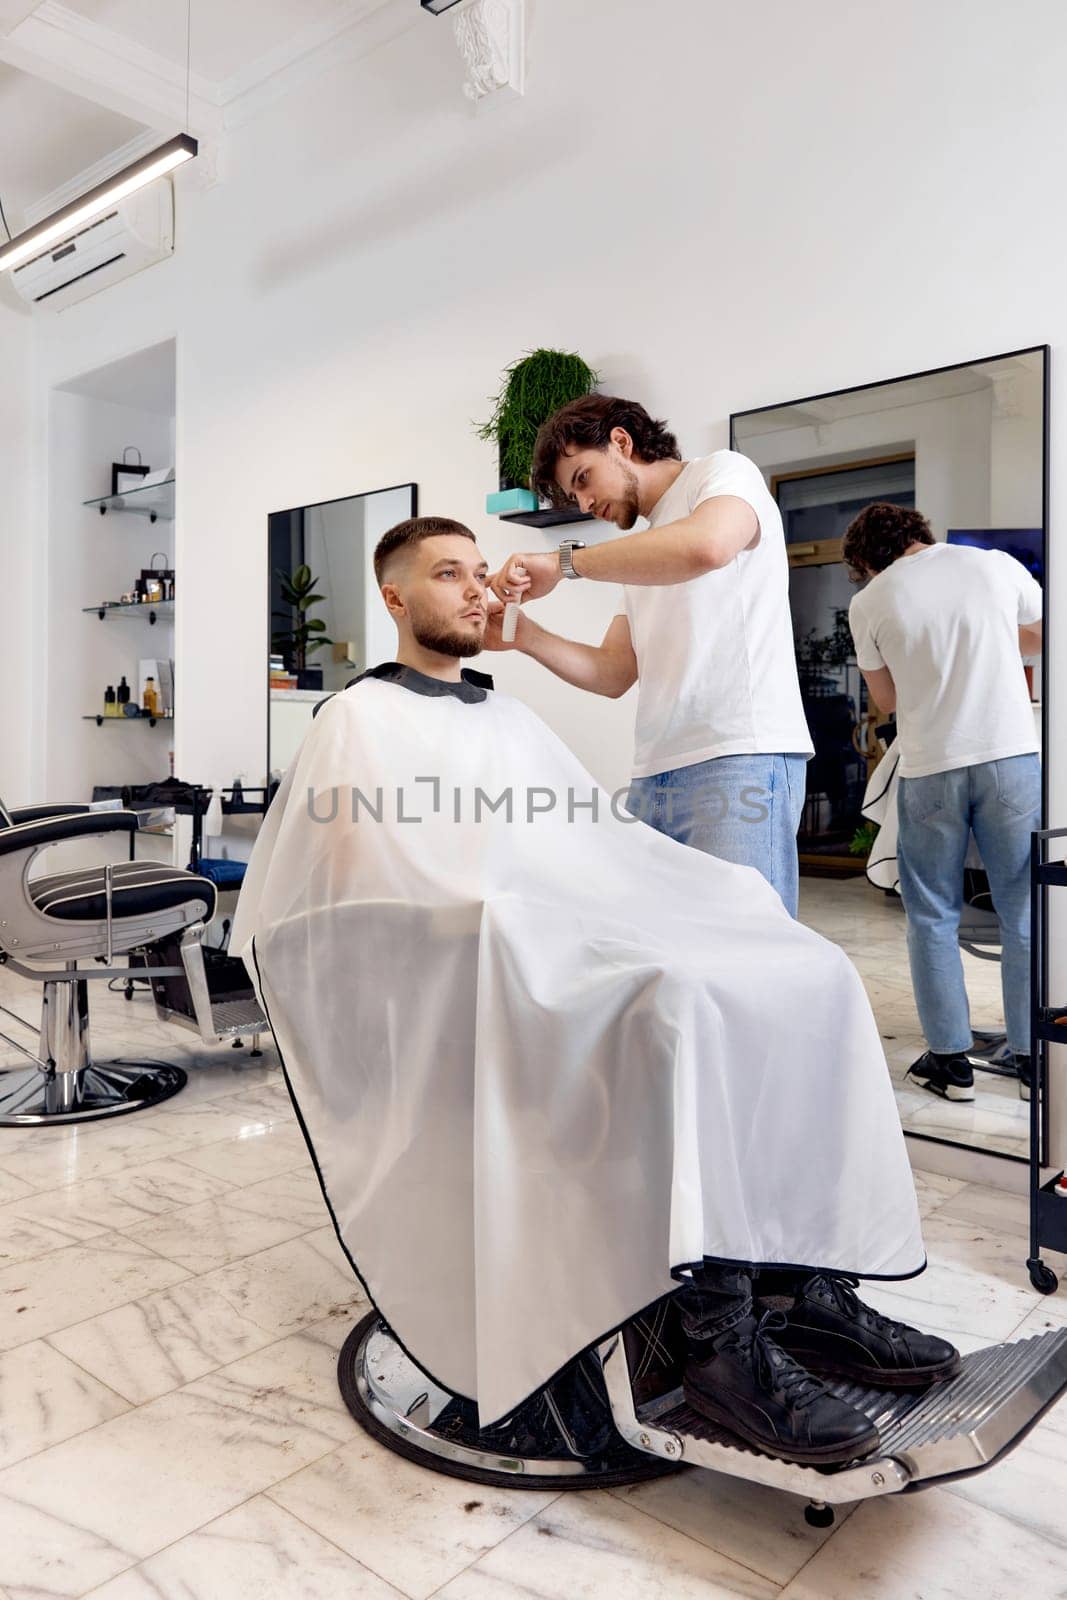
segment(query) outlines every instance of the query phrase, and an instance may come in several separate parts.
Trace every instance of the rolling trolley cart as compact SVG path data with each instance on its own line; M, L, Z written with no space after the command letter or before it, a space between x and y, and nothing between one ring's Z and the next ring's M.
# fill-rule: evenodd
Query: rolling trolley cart
M1063 1171L1042 1185L1041 1166L1047 1152L1049 1133L1048 1084L1050 1043L1067 1043L1067 999L1061 1007L1047 1004L1047 966L1048 892L1055 887L1067 888L1067 859L1048 860L1050 842L1063 841L1056 854L1067 844L1067 828L1033 832L1031 847L1031 1077L1029 1170L1030 1174L1030 1251L1027 1266L1033 1287L1048 1295L1058 1288L1057 1274L1041 1259L1041 1248L1067 1252L1067 1198L1055 1192Z

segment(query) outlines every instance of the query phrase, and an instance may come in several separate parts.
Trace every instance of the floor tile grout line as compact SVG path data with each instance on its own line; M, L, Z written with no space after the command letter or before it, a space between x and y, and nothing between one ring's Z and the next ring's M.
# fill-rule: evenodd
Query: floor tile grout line
M542 1515L567 1496L568 1491L561 1490L552 1497L548 1503L538 1508L494 1544L445 1580L424 1599L432 1600L451 1584L478 1565L482 1561L498 1550ZM498 1486L480 1485L473 1480L461 1480L469 1481L472 1491L481 1488L492 1489ZM571 1491L583 1494L589 1491ZM522 1493L518 1489L512 1493Z
M155 1257L185 1273L185 1277L162 1289L150 1290L145 1294L121 1302L74 1323L51 1329L46 1333L38 1333L16 1344L0 1349L0 1358L10 1350L20 1349L31 1343L46 1340L92 1321L148 1299L157 1294L164 1293L183 1284L206 1278L216 1272L223 1271L244 1261L254 1260L256 1256L265 1254L269 1251L295 1242L300 1239L305 1239L320 1231L325 1224L319 1223L302 1233L294 1236L288 1240L280 1241L272 1245L265 1246L260 1250L210 1268L205 1271L197 1273L183 1267L178 1263L147 1246L142 1247ZM248 1312L237 1312L266 1333L276 1333L276 1330L267 1329ZM277 1337L287 1337L291 1335L278 1334ZM76 1248L72 1244L66 1248ZM118 1236L117 1230L112 1230ZM22 1266L27 1263L17 1263ZM91 1240L84 1243L93 1243ZM48 1252L51 1254L59 1252Z
M784 1587L773 1578L739 1558L717 1548L663 1520L647 1509L630 1501L620 1501L630 1509L698 1545L702 1548L710 1551L722 1559L764 1581L772 1584L780 1590ZM609 1489L604 1491L614 1496L616 1491ZM705 1470L698 1467L690 1470ZM800 1497L789 1497L798 1501Z
M273 1499L271 1489L287 1482L288 1479L278 1480L278 1485L272 1485L259 1493L278 1509L336 1550L347 1559L355 1563L360 1569L384 1584L398 1596L400 1600L411 1600L410 1596L402 1589L346 1550L328 1535L308 1522L301 1515L279 1501ZM319 1466L328 1458L323 1456L309 1466ZM296 1477L307 1468L301 1468L289 1477ZM337 1445L337 1450L347 1447L344 1445Z

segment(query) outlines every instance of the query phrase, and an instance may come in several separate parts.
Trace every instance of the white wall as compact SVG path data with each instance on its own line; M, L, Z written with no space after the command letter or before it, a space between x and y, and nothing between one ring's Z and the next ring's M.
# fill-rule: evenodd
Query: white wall
M45 603L35 573L35 558L44 543L31 511L28 462L30 438L32 324L29 314L13 309L0 294L0 568L6 600L0 642L0 798L13 805L26 798L33 740L41 737L33 719L38 708L34 692L30 641L34 627L33 607Z
M495 479L492 450L473 436L505 364L537 343L579 349L613 390L634 393L673 423L689 455L726 444L729 412L1050 341L1054 419L1067 415L1067 303L1062 282L1067 220L1058 201L1067 135L1062 102L1067 15L1058 0L897 0L891 7L771 0L753 8L707 0L529 0L528 95L476 115L463 98L449 23L426 16L362 62L342 64L231 135L217 188L180 194L177 258L43 323L36 387L178 333L179 600L177 622L178 772L191 777L262 768L266 517L271 510L417 479L422 509L471 520L493 562L513 548L544 548L557 538L487 521L480 508ZM511 654L497 664L498 682L530 699L609 785L625 780L633 702L585 698ZM1067 436L1058 422L1052 444L1052 617L1067 616ZM544 621L598 639L617 601L608 587L572 584L539 609ZM1067 822L1067 740L1051 744L1053 819ZM1056 708L1067 695L1067 658L1054 623L1050 650ZM26 709L43 726L40 698Z

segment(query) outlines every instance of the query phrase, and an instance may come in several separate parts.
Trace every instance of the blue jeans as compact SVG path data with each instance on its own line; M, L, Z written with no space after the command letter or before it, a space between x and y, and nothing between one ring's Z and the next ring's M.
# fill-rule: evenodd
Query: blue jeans
M907 916L907 939L912 979L921 1024L929 1048L938 1053L967 1052L973 1041L958 938L968 837L971 830L982 859L1002 933L1001 976L1008 1046L1021 1054L1030 1051L1030 909L1029 876L1031 832L1041 827L1041 780L1039 755L1026 754L900 781L898 795L898 862L901 895Z
M678 841L728 861L756 868L779 893L789 913L796 918L798 901L798 865L796 837L804 802L807 757L797 754L746 754L725 756L632 781L626 806L630 813Z

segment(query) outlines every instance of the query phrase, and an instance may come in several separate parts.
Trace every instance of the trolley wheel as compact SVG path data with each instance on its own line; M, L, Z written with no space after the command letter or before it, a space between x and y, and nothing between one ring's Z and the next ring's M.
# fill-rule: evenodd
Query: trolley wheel
M831 1527L835 1520L835 1513L832 1506L813 1502L805 1507L804 1516L807 1523L811 1526L818 1528L824 1528Z
M1027 1262L1031 1282L1035 1289L1046 1295L1054 1293L1058 1287L1058 1278L1054 1271L1038 1258Z

